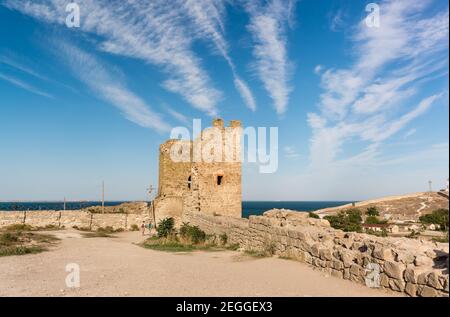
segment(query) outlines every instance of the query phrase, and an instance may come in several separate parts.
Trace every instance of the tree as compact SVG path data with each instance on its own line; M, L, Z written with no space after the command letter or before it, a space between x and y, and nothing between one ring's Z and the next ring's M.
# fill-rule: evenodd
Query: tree
M435 224L440 226L440 230L444 231L448 231L449 225L449 210L445 209L437 209L439 210L435 210L430 214L424 215L420 217L419 218L420 221L425 224Z
M379 220L377 217L373 216L369 216L365 219L365 223L370 224L384 224L388 222L385 220Z
M361 224L362 220L361 211L357 209L349 209L341 211L336 215L332 216L325 216L324 219L328 220L333 228L342 230L348 232L361 232L362 230Z
M366 215L372 217L374 217L379 216L379 212L377 208L378 207L373 206L368 208L367 207Z

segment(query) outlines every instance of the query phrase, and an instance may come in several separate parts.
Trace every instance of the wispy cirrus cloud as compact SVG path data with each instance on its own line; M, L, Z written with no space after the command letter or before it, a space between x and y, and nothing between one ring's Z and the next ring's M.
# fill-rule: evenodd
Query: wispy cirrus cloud
M81 30L87 33L96 35L98 49L111 53L139 59L151 64L160 66L168 77L162 85L169 91L179 94L194 107L215 116L218 112L217 105L223 94L213 86L207 73L202 68L200 58L192 51L192 44L195 39L189 19L185 13L186 3L182 0L174 0L169 2L164 0L144 1L133 1L77 0L83 14L81 26ZM16 10L45 22L61 24L65 23L67 1L59 0L12 1L7 0L3 3L9 8Z
M285 146L283 149L284 154L286 158L291 159L296 159L300 157L300 154L299 154L297 149L293 146Z
M447 73L448 63L448 11L427 15L425 10L433 1L414 2L406 0L386 0L381 3L381 24L379 28L368 28L363 19L356 29L353 38L353 50L356 54L354 63L351 68L331 69L320 72L323 91L320 97L319 112L309 114L308 122L313 131L310 150L312 167L331 166L339 162L336 157L342 156L341 162L353 163L359 162L363 165L376 158L379 153L382 142L399 132L412 121L425 113L443 94L437 93L424 98L415 105L411 105L411 97L417 95L423 83ZM366 148L361 152L346 158L344 151L345 143L355 140L366 143Z
M49 75L45 75L42 70L46 67L43 65L39 65L40 67L37 66L36 63L22 57L22 56L8 52L8 53L0 55L0 65L6 65L11 69L20 73L28 75L44 82L59 86L64 88L73 92L78 92L74 88L68 85L58 81L54 79Z
M0 72L0 79L1 79L10 83L18 87L40 96L52 99L54 99L54 96L41 90L26 82L13 76L5 74Z
M77 47L66 42L56 42L55 46L60 54L63 61L69 68L74 76L81 81L101 99L119 109L128 120L146 128L150 128L160 132L165 132L170 131L170 126L162 119L160 115L152 111L145 101L129 90L123 82L119 78L123 77L122 74L112 71L110 67L98 59L95 55L88 53Z
M225 0L185 0L184 5L186 11L193 22L193 33L199 37L209 39L213 44L214 50L224 58L230 67L234 78L234 84L248 108L255 112L256 108L256 101L247 83L239 76L235 65L229 53L229 45L224 36L225 29L224 25L225 5Z
M404 134L403 138L405 138L405 139L410 137L414 135L415 133L416 135L417 129L413 128L409 130Z
M46 81L49 81L49 78L39 73L27 65L21 62L17 61L17 59L7 55L0 55L0 64L8 65L8 66L39 79Z
M171 107L167 105L164 105L164 107L169 114L178 121L186 126L188 126L192 125L192 124L186 116L178 111L175 110Z
M291 88L289 84L289 76L291 65L288 57L287 46L286 28L292 24L291 19L292 15L291 13L295 8L296 0L285 1L281 0L272 0L267 2L265 1L245 1L244 5L250 16L250 22L248 29L252 35L254 43L253 54L256 59L255 65L256 71L265 88L274 102L274 106L278 114L283 114L287 109Z

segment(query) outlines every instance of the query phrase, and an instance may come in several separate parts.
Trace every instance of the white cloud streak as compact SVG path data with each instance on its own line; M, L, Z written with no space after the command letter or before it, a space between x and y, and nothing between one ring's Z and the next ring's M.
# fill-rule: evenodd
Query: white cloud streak
M321 73L322 87L324 91L320 97L319 113L310 113L307 120L314 133L311 139L311 165L317 168L334 165L341 154L345 158L344 147L347 142L356 140L365 142L366 148L360 153L340 161L348 163L362 162L362 166L379 154L381 143L394 135L408 125L411 121L424 114L442 94L435 94L424 98L413 108L405 109L409 99L418 93L422 84L445 73L448 66L448 11L425 17L424 11L433 1L386 0L381 3L381 28L368 28L363 20L358 27L353 38L354 44L353 50L356 54L356 61L350 69L329 69Z
M285 146L283 149L284 153L286 158L291 159L296 159L300 157L300 155L297 150L294 146Z
M237 73L236 67L229 54L229 46L224 36L225 29L223 18L225 10L224 7L224 0L186 0L184 6L188 14L193 22L194 28L193 32L197 35L197 37L209 39L213 44L215 49L226 61L230 67L234 78L234 84L248 108L254 112L256 109L256 101L250 89L247 84Z
M111 53L139 59L162 68L169 78L163 82L163 87L172 92L179 94L194 107L211 115L218 115L217 105L223 94L212 86L210 78L201 66L201 62L192 49L193 39L189 22L185 15L185 0L174 0L169 2L164 0L144 1L133 0L121 1L91 0L78 0L82 15L81 30L97 36L99 49ZM17 1L5 0L6 6L46 22L64 24L66 15L65 8L68 1L62 0L53 0Z
M51 99L55 99L54 98L51 94L44 92L37 88L32 85L25 82L12 76L2 73L0 73L0 79L1 79L10 83L18 87L28 91L34 94Z
M58 50L73 74L93 91L95 95L119 109L128 120L146 128L150 128L160 132L166 132L170 131L170 126L164 122L159 114L153 112L146 103L127 88L125 84L119 81L120 75L109 70L112 68L98 60L95 56L84 51L75 46L65 42L55 43Z
M253 50L253 54L256 59L255 65L256 71L265 88L274 102L274 106L278 114L283 114L287 109L291 88L289 85L289 75L290 63L287 52L287 44L286 29L289 24L291 13L295 6L296 1L271 0L266 6L262 1L249 1L245 2L246 9L250 16L250 22L248 29L252 35L255 44Z

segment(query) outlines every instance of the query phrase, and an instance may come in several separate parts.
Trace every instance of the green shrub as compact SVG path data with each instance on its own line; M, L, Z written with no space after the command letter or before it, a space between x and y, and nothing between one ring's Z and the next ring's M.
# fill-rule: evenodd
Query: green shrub
M5 246L6 246L10 245L19 241L19 238L17 234L7 232L0 235L0 245Z
M228 242L228 237L226 233L224 233L219 236L219 237L222 244L222 245L226 245Z
M174 218L170 217L168 217L161 220L158 225L157 230L158 237L166 237L170 235L174 234L175 230L174 229L175 222Z
M111 234L105 231L99 231L95 232L86 232L82 233L83 237L88 238L115 238Z
M138 225L136 224L132 224L130 228L130 231L139 231L140 230Z
M205 242L206 238L206 233L200 229L196 226L192 226L187 223L183 223L183 224L180 228L180 236L184 239L188 240L194 244Z
M99 227L97 230L97 232L110 233L114 233L115 231L115 229L114 228L110 226L105 226L107 227L102 228L104 227Z
M385 220L380 220L375 216L368 216L365 221L365 223L370 224L385 224L388 222Z
M232 244L228 246L227 245L226 249L234 251L237 251L240 247L240 245L238 244Z
M387 237L388 235L388 234L386 230L387 229L382 229L382 231L368 230L366 230L367 235L368 234L377 236L382 237Z
M315 213L311 212L309 212L309 218L320 219L320 216Z
M342 230L346 232L362 232L362 228L361 226L362 220L361 211L357 209L349 209L341 211L336 215L329 215L324 217L324 219L328 220L333 228Z
M379 212L377 208L378 207L373 206L368 208L367 207L366 214L368 216L374 217L379 216Z
M3 231L32 231L33 229L33 227L29 225L25 224L12 224L14 225L10 225L3 228Z
M7 256L21 255L30 254L34 254L42 252L46 250L44 247L38 246L10 246L12 247L8 247L0 248L0 257Z
M264 246L264 252L266 256L272 256L274 255L276 250L276 246L274 242L272 241L265 241Z
M445 209L437 209L439 210L435 210L430 214L424 215L418 218L424 224L435 224L440 226L440 230L444 231L448 231L449 227L449 210Z

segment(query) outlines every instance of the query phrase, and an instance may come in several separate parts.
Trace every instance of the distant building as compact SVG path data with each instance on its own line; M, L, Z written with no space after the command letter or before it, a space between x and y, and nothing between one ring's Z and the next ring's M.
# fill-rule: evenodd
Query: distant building
M369 231L369 230L377 232L382 232L383 230L387 230L389 226L388 224L369 224L365 223L361 225L365 231Z

